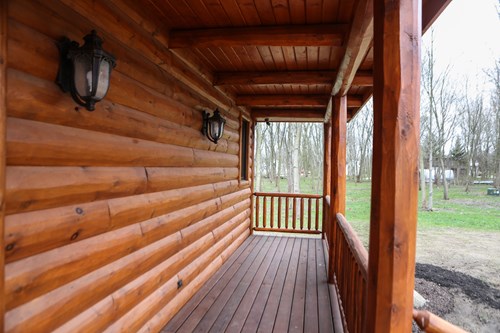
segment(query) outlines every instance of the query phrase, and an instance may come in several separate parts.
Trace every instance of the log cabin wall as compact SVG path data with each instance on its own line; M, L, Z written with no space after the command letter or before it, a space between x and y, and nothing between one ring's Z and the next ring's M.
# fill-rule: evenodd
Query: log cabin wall
M227 96L206 84L175 58L166 47L165 37L145 18L114 1L28 0L10 0L8 6L7 127L5 233L5 332L61 331L67 332L159 330L242 242L250 233L250 181L239 182L239 145L240 113ZM63 94L55 83L59 57L56 41L64 35L79 42L93 28L104 40L104 48L117 56L117 66L111 75L110 89L104 101L97 104L94 113L76 107L69 94ZM227 106L222 113L227 119L225 135L218 145L211 144L200 132L202 122L201 109Z

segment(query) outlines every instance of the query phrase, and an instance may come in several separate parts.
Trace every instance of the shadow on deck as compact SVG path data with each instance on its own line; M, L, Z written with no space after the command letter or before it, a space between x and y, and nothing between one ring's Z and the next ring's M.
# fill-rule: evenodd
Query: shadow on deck
M203 287L191 299L163 329L162 333L181 332L334 332L334 327L331 297L328 284L323 244L321 239L266 236L253 235L249 237Z

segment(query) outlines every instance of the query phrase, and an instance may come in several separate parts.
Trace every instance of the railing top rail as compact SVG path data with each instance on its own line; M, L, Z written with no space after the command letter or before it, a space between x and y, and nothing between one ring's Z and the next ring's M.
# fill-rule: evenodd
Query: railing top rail
M368 252L355 232L342 214L337 213L336 217L340 228L344 234L347 241L355 259L365 280L367 280L368 262Z
M419 327L427 333L468 333L460 328L435 315L428 311L424 310L417 310L413 309L413 318Z
M309 198L318 199L324 197L320 194L311 194L291 193L270 192L254 192L253 195L256 196L277 197L282 197L303 198Z

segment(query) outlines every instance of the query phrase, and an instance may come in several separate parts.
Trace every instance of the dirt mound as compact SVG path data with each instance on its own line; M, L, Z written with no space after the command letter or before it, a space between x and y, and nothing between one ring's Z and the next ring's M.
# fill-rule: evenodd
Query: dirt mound
M500 310L500 290L493 288L483 281L463 273L450 270L440 267L428 264L416 263L416 277L422 279L433 282L440 286L448 288L459 289L472 300L477 302L486 304L495 309Z

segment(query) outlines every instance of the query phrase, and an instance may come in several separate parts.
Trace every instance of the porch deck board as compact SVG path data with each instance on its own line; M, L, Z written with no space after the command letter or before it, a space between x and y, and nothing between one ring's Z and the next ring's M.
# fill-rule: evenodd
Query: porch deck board
M289 237L263 236L254 235L248 238L209 281L205 284L163 329L162 333L186 332L333 332L331 301L327 283L326 268L322 240L316 239Z

